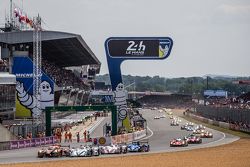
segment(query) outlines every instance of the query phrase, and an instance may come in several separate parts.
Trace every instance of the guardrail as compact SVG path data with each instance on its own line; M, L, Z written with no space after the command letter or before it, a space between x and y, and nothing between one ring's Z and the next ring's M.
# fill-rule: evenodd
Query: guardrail
M52 144L57 143L57 141L55 137L45 137L41 138L37 138L21 140L17 140L2 142L0 142L0 150L8 150L24 148L30 147L34 147L48 144Z

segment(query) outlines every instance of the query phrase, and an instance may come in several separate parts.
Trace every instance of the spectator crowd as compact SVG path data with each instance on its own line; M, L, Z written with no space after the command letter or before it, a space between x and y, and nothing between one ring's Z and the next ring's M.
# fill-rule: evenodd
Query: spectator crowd
M42 67L45 72L50 76L59 87L66 86L70 86L77 87L81 88L85 86L83 81L74 74L73 71L62 68L61 68L55 64L48 61L44 59L42 61Z

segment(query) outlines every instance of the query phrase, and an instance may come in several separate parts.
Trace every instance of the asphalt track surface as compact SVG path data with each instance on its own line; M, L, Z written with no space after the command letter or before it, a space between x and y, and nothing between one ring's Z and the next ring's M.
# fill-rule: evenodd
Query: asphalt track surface
M202 144L191 144L187 147L170 147L170 141L174 138L182 137L191 133L184 130L180 130L180 126L170 126L171 119L169 117L166 113L161 113L157 110L144 110L140 111L145 119L147 120L148 132L147 136L143 139L149 140L150 148L150 153L141 153L146 154L162 152L169 152L180 151L199 148L210 147L230 143L239 139L239 138L234 136L210 129L207 129L213 133L213 138L203 139ZM0 164L27 162L62 160L73 159L68 157L56 158L37 158L36 156L39 148L37 147L35 148L27 148L16 150L0 151ZM90 136L94 137L99 136L103 134L103 124L111 122L110 118L105 118L93 131ZM166 118L154 119L155 116L160 116L162 115L166 115ZM99 157L122 156L124 155L102 155ZM137 155L140 153L129 153L125 155ZM182 119L181 125L187 122ZM77 146L81 144L76 144L76 143L71 145ZM87 157L82 157L80 159L83 159ZM89 158L95 158L94 156ZM80 158L73 158L78 159Z

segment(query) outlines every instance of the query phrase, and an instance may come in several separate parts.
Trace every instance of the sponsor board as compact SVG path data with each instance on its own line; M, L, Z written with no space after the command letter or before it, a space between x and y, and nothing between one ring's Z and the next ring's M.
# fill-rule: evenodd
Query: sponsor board
M111 137L96 137L98 138L94 138L95 145L96 144L102 146L110 145L111 143Z
M18 141L11 141L10 144L10 149L18 149L19 148L18 143Z
M16 149L23 148L32 147L48 144L54 144L56 140L55 141L54 137L46 137L42 138L36 138L28 140L22 140L10 141L10 149Z
M137 140L142 138L146 136L146 130L144 130L140 131L134 132L134 140Z
M138 59L145 59L149 58L154 59L163 59L168 57L171 51L173 43L172 39L167 37L158 38L156 37L126 37L114 37L106 40L105 44L108 55L113 58L117 58Z
M41 82L41 83L39 87L40 95L40 99L38 99L40 102L40 108L37 108L34 104L35 100L33 94L33 63L31 59L29 57L25 56L15 56L14 54L13 61L12 73L16 75L16 82L17 80L16 89L16 111L15 116L20 117L29 117L33 116L40 115L42 109L45 109L45 107L50 106L54 106L54 84L53 80L49 77L42 71Z
M170 55L172 48L173 44L173 40L168 37L110 37L105 42L105 49L109 72L111 82L112 90L117 92L117 90L123 82L122 79L121 71L120 67L122 62L126 60L159 60L166 59ZM114 104L118 106L118 116L119 116L117 124L118 129L124 126L128 131L130 128L130 124L126 109L126 105L120 105ZM114 98L115 104L120 96L115 95Z

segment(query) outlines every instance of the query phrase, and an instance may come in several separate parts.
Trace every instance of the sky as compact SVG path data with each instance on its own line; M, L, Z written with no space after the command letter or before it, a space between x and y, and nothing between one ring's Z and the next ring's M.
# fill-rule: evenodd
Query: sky
M105 40L110 37L172 37L174 44L170 56L164 60L132 60L123 62L121 67L122 74L126 74L144 76L153 76L157 75L170 78L175 77L202 76L210 74L237 76L250 76L250 0L190 0L186 1L180 0L13 0L13 2L23 8L25 12L31 16L35 16L39 13L45 23L44 29L49 30L61 31L80 34L102 64L100 74L104 74L108 73L107 63L104 46ZM0 0L0 24L4 24L4 15L9 9L9 0Z

